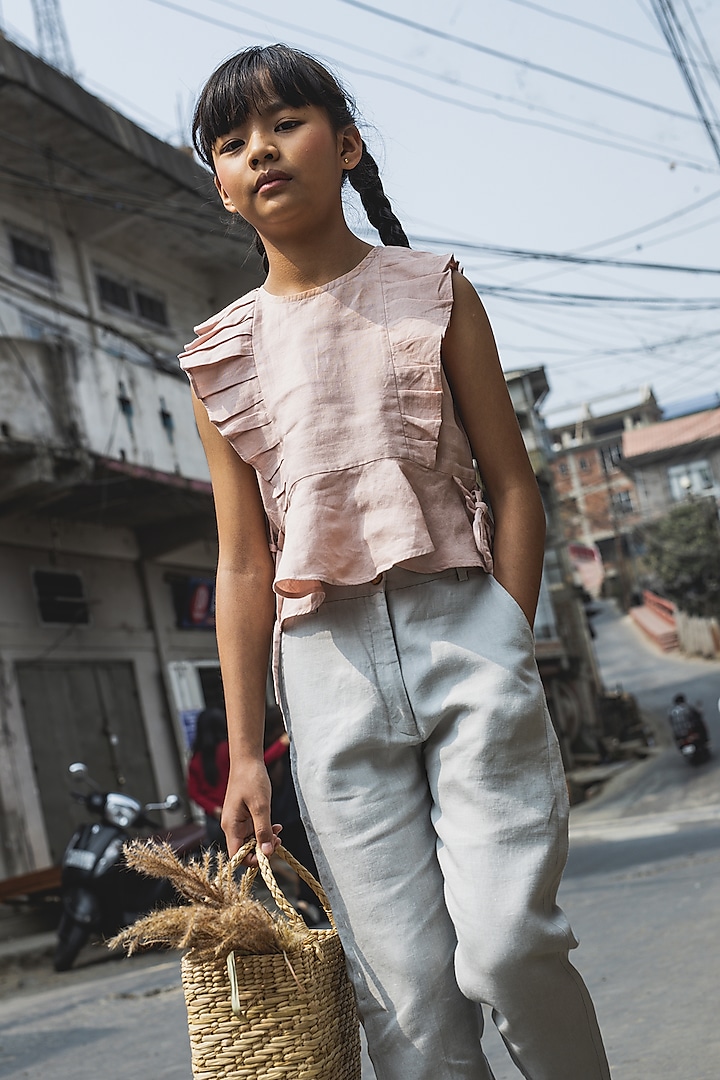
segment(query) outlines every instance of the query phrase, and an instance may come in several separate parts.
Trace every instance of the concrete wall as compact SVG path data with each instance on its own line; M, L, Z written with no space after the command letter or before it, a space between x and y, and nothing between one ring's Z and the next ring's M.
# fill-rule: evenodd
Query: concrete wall
M3 521L0 548L0 680L0 808L3 820L0 877L47 864L49 859L29 740L16 678L16 664L48 657L57 662L129 661L133 666L152 766L159 794L183 790L185 761L179 722L167 690L167 663L177 660L215 660L217 655L213 631L177 630L167 572L212 573L216 555L212 545L198 544L159 563L141 562L132 532L27 516L18 521ZM89 626L44 625L40 621L31 572L37 569L67 570L81 575L90 610ZM64 770L70 762L58 760L58 771ZM48 702L48 723L52 723L52 702Z
M37 215L0 199L0 376L8 391L0 401L0 421L15 439L61 442L58 364L66 364L65 381L71 388L64 416L75 420L81 444L92 453L195 479L207 479L207 467L194 424L186 377L159 370L152 362L150 352L170 362L192 336L192 324L210 315L207 283L189 267L179 264L163 265L161 252L154 253L151 244L141 261L139 253L109 254L100 244L68 237L56 210L44 203L40 227ZM169 319L166 330L108 310L100 301L94 274L99 266L164 298ZM18 270L13 261L10 235L19 230L50 245L55 273L54 282ZM45 344L61 337L68 344L64 361L30 338L41 335L45 326ZM172 437L162 419L163 412L173 425ZM128 399L125 413L119 399Z

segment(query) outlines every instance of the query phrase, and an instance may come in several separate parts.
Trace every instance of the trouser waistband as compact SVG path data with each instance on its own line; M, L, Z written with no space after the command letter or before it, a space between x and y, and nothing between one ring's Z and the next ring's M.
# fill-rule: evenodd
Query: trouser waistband
M357 585L338 585L322 584L325 595L325 602L330 602L366 596L385 591L390 591L412 587L426 582L449 577L458 580L465 580L472 575L484 574L482 568L476 566L470 567L454 567L431 573L420 573L396 566L378 576L377 580Z

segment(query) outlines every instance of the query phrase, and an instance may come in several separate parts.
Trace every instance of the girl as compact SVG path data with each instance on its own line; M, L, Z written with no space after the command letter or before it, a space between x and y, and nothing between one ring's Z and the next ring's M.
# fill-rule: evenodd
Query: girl
M217 632L228 712L231 768L222 821L231 854L253 833L267 854L273 852L269 782L262 758L265 677L276 599L275 681L291 741L299 800L323 883L333 903L378 1080L487 1080L492 1076L480 1044L482 1002L486 1002L520 1072L533 1080L600 1080L609 1074L590 998L567 953L576 943L555 898L566 855L567 800L560 758L534 661L532 629L544 547L544 512L481 302L450 258L410 250L355 123L353 108L332 75L311 57L282 46L248 49L219 66L201 93L194 119L194 145L213 173L223 205L255 228L267 272L266 283L206 322L181 358L194 389L196 417L211 470L218 518ZM340 196L346 179L356 188L386 247L371 247L348 230ZM484 505L475 486L474 457L486 486L495 519L494 554L490 553Z

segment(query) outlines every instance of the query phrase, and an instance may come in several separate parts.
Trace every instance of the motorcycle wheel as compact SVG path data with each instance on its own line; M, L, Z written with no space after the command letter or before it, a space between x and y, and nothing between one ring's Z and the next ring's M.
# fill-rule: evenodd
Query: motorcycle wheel
M59 973L70 969L89 936L89 928L75 922L66 916L63 916L58 933L59 935L54 956L54 969Z

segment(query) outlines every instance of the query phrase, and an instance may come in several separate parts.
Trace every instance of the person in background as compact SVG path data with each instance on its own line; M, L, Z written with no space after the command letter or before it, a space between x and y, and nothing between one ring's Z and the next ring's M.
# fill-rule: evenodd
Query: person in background
M208 845L226 851L226 841L220 822L229 773L229 754L226 718L222 709L208 708L201 711L197 718L195 737L188 772L187 788L189 797L205 811Z
M291 769L289 748L290 740L285 729L280 709L275 706L266 710L264 762L268 770L272 787L272 820L282 825L281 839L284 847L307 869L317 878L318 872L302 820ZM310 926L322 921L325 917L311 888L302 879L297 878L295 905Z

